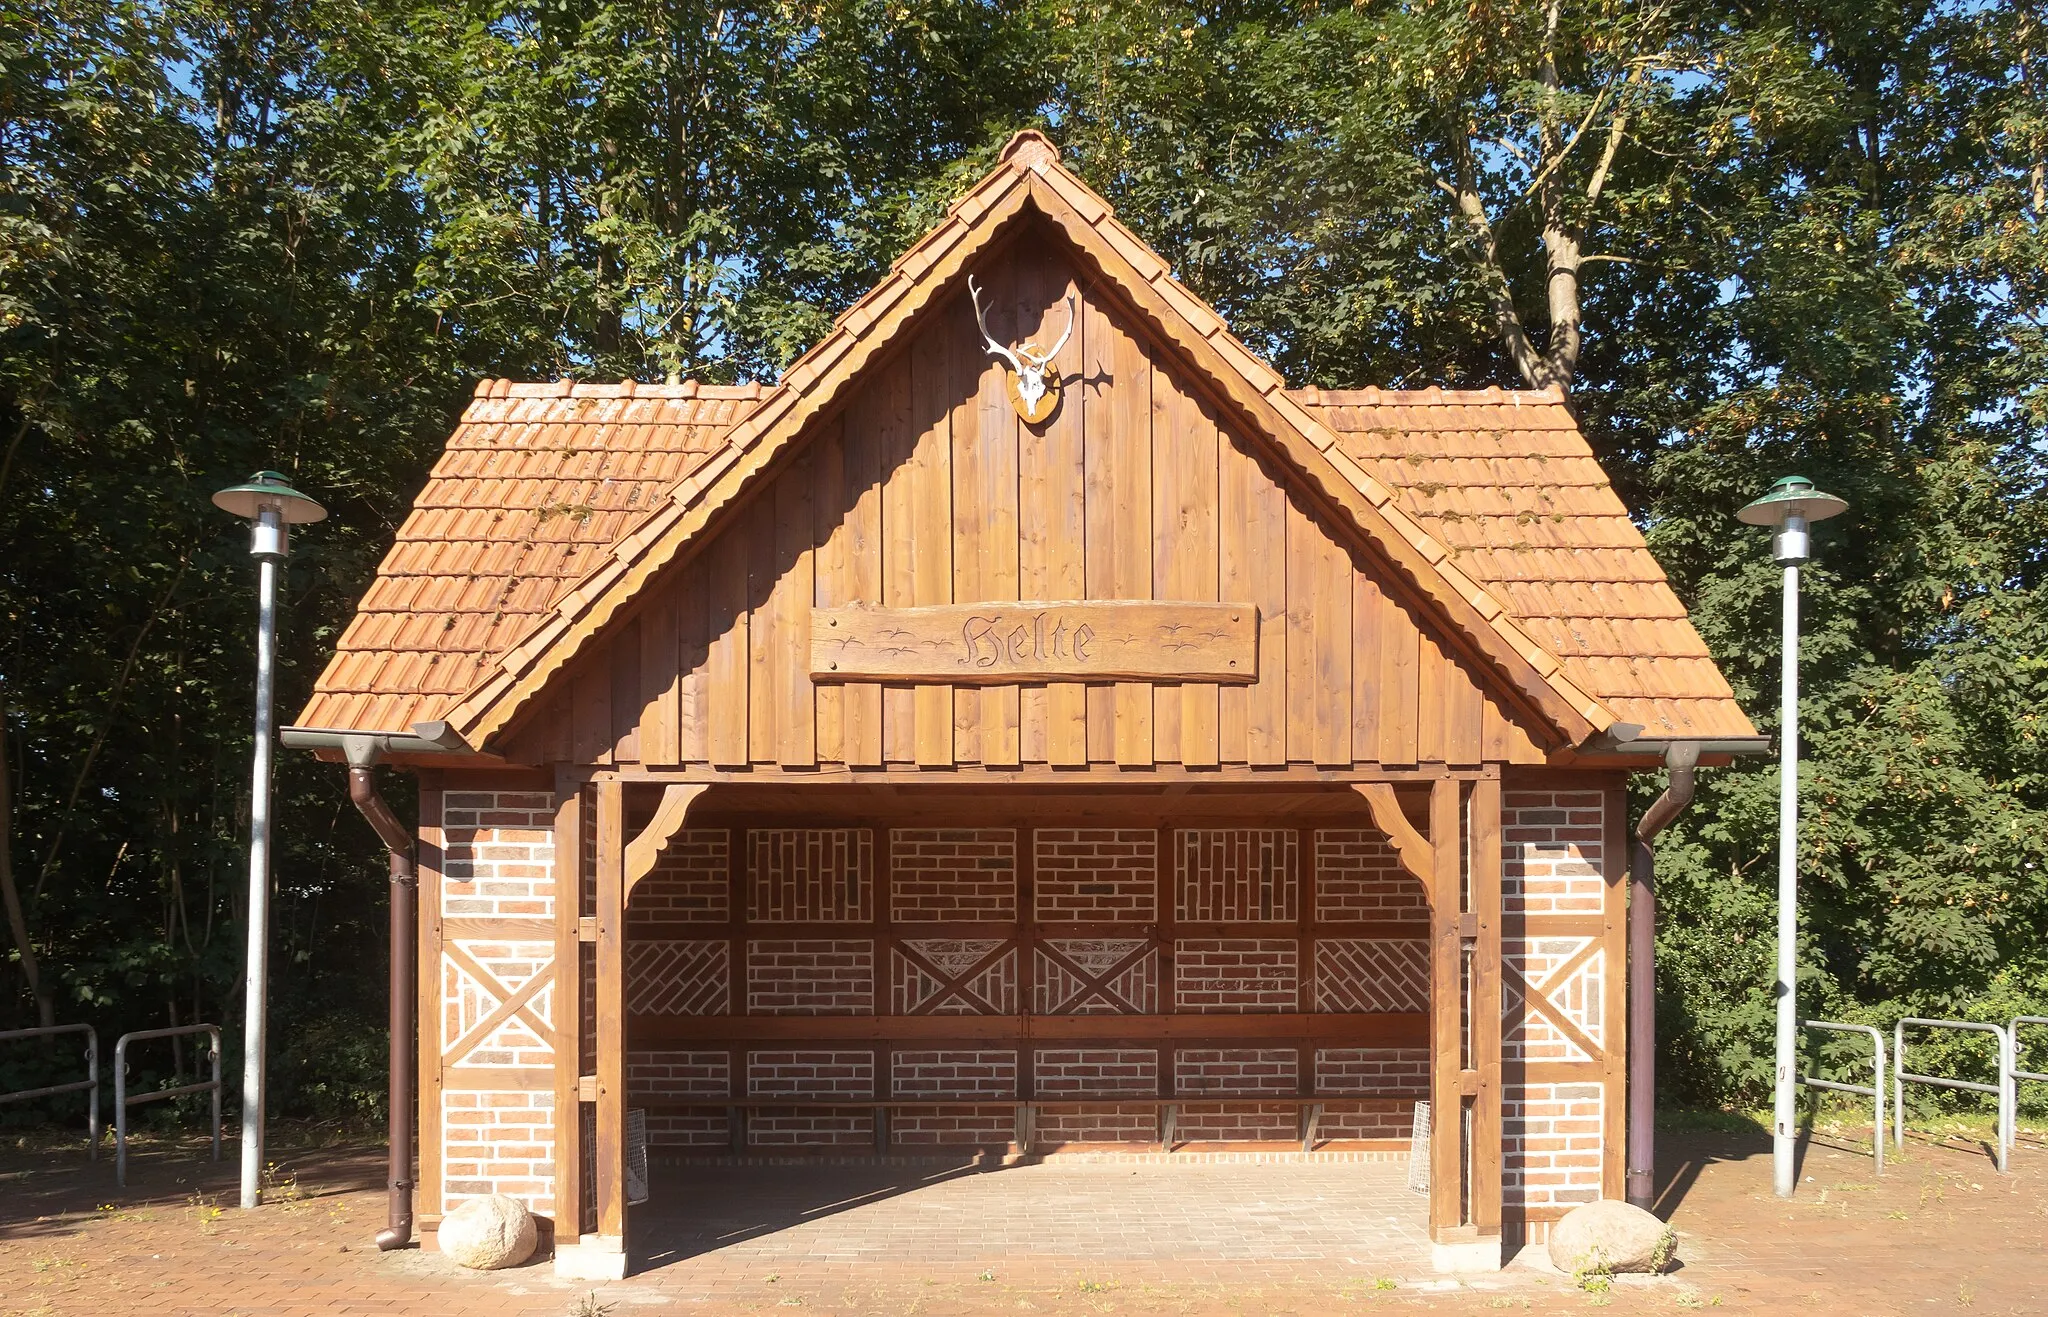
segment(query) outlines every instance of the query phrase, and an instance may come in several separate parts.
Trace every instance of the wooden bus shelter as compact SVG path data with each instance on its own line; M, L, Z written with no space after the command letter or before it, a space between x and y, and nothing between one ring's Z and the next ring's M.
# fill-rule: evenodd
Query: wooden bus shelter
M473 1194L513 1193L553 1223L559 1266L583 1275L624 1274L631 1126L664 1158L773 1153L977 1150L1022 1156L1090 1146L1405 1151L1418 1099L1431 1103L1429 1227L1451 1261L1498 1266L1503 1238L1534 1239L1571 1204L1623 1193L1626 779L1681 746L1713 757L1758 741L1557 394L1290 390L1069 171L1044 137L1029 132L774 388L486 381L468 409L288 742L416 767L420 781L417 1042L421 1226Z

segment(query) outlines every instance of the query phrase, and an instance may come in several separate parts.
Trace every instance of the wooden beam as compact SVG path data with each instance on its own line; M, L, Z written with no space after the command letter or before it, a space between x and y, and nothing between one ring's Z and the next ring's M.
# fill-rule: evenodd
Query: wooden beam
M1426 838L1409 823L1392 785L1385 782L1353 783L1353 788L1368 804L1376 825L1390 840L1405 869L1434 893L1435 862L1432 843L1436 838Z
M662 798L650 823L626 845L624 861L624 898L629 904L633 888L650 873L669 843L683 828L690 809L708 788L705 784L671 783L665 787Z
M1471 1062L1479 1077L1473 1103L1471 1204L1473 1223L1482 1236L1499 1234L1502 1227L1503 1171L1502 1020L1502 910L1501 783L1496 777L1474 783L1471 793L1470 901L1478 932L1472 945L1471 1008Z
M581 909L583 886L581 838L584 803L581 790L572 784L557 791L553 839L555 986L552 1002L555 1091L554 1123L555 1239L564 1244L579 1241L582 1229L582 1135L580 1090L582 1041Z
M1448 1233L1464 1225L1464 1102L1461 1079L1463 1056L1462 908L1460 783L1446 780L1433 786L1430 803L1430 849L1434 865L1427 879L1431 910L1430 961L1432 1021L1431 1087L1432 1091L1431 1169L1429 1219L1432 1237L1446 1242Z
M596 829L596 914L598 934L595 949L596 1035L596 1189L599 1236L623 1240L625 1229L626 1094L625 1089L625 891L626 853L622 782L602 778L595 785Z
M1430 1044L1429 1017L1421 1013L1299 1014L1278 1012L1235 1015L1140 1015L706 1016L633 1015L628 1023L636 1045L740 1041L765 1043L975 1042L1133 1044L1237 1042L1299 1037L1326 1047L1416 1047Z

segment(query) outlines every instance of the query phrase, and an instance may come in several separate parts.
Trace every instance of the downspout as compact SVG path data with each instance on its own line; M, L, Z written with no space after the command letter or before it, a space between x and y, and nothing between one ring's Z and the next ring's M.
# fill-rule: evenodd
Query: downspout
M388 1224L374 1239L379 1249L386 1252L411 1245L414 1228L412 1161L417 1020L416 928L417 876L415 840L390 809L375 787L374 766L381 755L395 750L411 754L458 753L468 749L441 724L415 724L416 735L373 734L287 727L279 736L287 747L303 749L341 749L349 761L349 798L387 848L389 865L389 966Z
M1670 784L1638 822L1630 858L1631 889L1628 910L1628 1059L1627 1201L1648 1211L1655 1199L1654 1158L1655 1069L1656 1050L1655 951L1656 924L1654 839L1693 801L1699 742L1671 742L1664 755Z

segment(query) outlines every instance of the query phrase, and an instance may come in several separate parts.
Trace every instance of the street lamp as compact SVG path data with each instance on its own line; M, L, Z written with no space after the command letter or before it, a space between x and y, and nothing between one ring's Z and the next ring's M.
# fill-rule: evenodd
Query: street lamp
M265 1041L273 751L275 738L273 701L276 652L276 600L278 569L289 554L289 526L320 521L328 514L315 500L289 487L281 473L261 470L246 484L223 489L211 497L215 505L252 523L251 554L259 560L259 617L251 814L242 1122L241 1207L258 1206L264 1151Z
M1811 559L1809 525L1840 514L1847 506L1846 500L1819 491L1805 477L1789 476L1776 481L1770 492L1740 509L1736 515L1745 524L1774 527L1773 558L1783 569L1781 700L1781 758L1776 1029L1773 1137L1774 1189L1779 1198L1793 1194L1797 1018L1795 985L1797 904L1798 724L1799 566Z

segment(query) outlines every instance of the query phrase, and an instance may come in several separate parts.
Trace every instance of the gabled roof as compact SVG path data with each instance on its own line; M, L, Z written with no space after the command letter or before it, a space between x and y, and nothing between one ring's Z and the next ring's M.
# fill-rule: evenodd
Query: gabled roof
M692 386L483 385L419 507L444 496L470 513L450 520L460 539L434 538L439 524L416 511L397 542L359 616L300 719L305 726L397 728L412 721L445 717L472 745L482 746L625 604L792 443L1018 213L1030 208L1052 223L1160 335L1374 543L1485 657L1574 744L1619 722L1645 722L1658 734L1753 735L1556 394L1293 394L1068 170L1045 139L1029 132L1013 140L999 164L764 396ZM1510 485L1589 520L1582 546L1530 530L1541 510L1514 506ZM1486 527L1513 520L1515 538L1468 543L1463 508L1436 501L1447 491L1492 491ZM1511 483L1470 464L1505 460L1544 465L1554 456L1588 464L1549 483ZM1588 621L1658 624L1653 648L1636 667L1624 661L1635 630L1598 631ZM458 443L498 453L493 469L453 470ZM1471 435L1470 454L1432 451L1437 436ZM1423 407L1442 410L1453 425L1402 423ZM1614 584L1629 584L1641 597L1610 612ZM1410 459L1469 464L1412 475ZM1483 451L1486 434L1518 436L1499 454ZM421 578L446 584L414 590L387 584ZM1541 423L1498 429L1502 415Z

